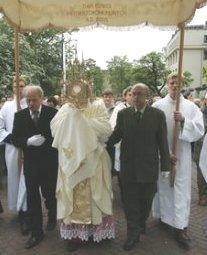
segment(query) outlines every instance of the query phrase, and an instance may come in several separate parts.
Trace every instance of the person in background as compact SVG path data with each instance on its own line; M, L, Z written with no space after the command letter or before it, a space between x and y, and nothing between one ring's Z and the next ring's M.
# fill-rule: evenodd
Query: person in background
M5 144L1 142L0 145L0 178L1 176L5 171L6 166L5 159ZM6 97L5 99L4 97L0 99L0 111L6 101ZM0 199L0 213L4 212L3 211L3 207ZM0 181L1 182L1 178ZM1 183L0 184L1 186Z
M116 125L117 117L118 112L123 109L132 105L132 96L131 92L132 86L128 86L127 88L123 90L122 96L123 98L123 102L118 103L115 107L112 114L110 119L110 123L113 131ZM123 203L123 193L120 176L120 141L119 143L115 145L115 153L114 162L112 162L112 167L113 167L112 171L115 170L117 175L120 189L121 193L121 199ZM107 149L109 150L108 147Z
M112 114L115 107L113 94L112 90L108 89L105 89L102 93L102 98L107 111L108 117L109 121L110 119ZM107 151L111 159L112 164L111 169L112 175L116 174L115 173L114 170L115 154L115 147L113 146L114 147L110 146L112 147L107 147Z
M59 110L61 106L61 97L58 95L54 95L55 100L56 98L57 104L56 109Z
M160 222L173 227L175 239L181 247L187 250L191 248L191 241L187 233L187 229L189 221L190 212L191 190L191 167L192 163L191 148L191 143L196 141L203 136L204 132L203 116L199 108L191 101L186 99L180 94L180 110L176 112L176 99L178 84L178 74L174 73L168 76L167 82L168 86L168 95L164 98L159 100L153 104L153 107L164 111L167 121L168 141L171 154L171 164L175 166L176 172L173 187L170 181L170 174L162 176L160 173L158 184L158 191L155 197L153 205L153 216L160 219ZM176 156L172 154L174 124L176 120L178 122L179 128L179 133Z
M183 94L183 96L186 100L187 99L191 101L194 101L194 98L192 92L190 90L186 90Z
M201 109L204 115L204 119L206 119L207 121L207 93L206 93L203 100L201 107Z
M58 102L54 96L52 96L48 98L46 102L47 105L51 107L56 108L58 106Z
M206 155L207 147L207 134L205 134L203 141L202 147L201 150L199 162L199 166L200 168L205 181L207 182L207 159Z
M29 222L27 210L26 193L24 178L24 176L20 166L20 153L18 149L14 145L12 139L13 135L12 134L13 124L15 112L17 112L17 103L16 96L17 88L16 79L14 78L13 82L13 86L14 100L5 102L0 112L0 142L5 143L5 158L7 169L7 178L8 200L8 208L13 211L18 212L21 234L25 235L29 234ZM22 75L19 79L19 88L20 108L22 109L27 107L26 99L25 99L23 91L26 83L25 79Z
M153 99L153 103L154 103L162 98L159 96L154 96Z
M3 175L7 173L7 171L5 159L5 144L4 142L0 142L0 176L1 174ZM6 101L6 99L4 96L2 99L1 97L0 104L0 111Z
M194 98L193 101L200 109L201 107L201 99L199 98Z
M114 99L112 90L108 89L104 90L102 93L102 97L106 108L108 113L109 118L110 118L114 109Z
M197 182L199 199L198 201L198 205L203 206L207 206L207 183L204 178L200 168L199 163L200 155L204 137L202 137L202 138L195 142L194 145L194 149L193 158L196 164L197 168ZM207 102L207 93L204 98L203 105L203 107L200 106L202 105L199 105L203 113L204 124L205 130L205 134L207 130L207 114L205 102ZM194 103L196 103L195 101L194 99Z

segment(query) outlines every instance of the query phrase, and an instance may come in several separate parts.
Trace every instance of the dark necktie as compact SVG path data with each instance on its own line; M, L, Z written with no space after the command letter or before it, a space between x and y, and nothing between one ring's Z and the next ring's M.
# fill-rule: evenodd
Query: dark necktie
M38 122L39 116L39 111L34 111L32 112L33 118L33 120L36 127Z
M139 122L141 118L141 112L140 111L136 111L135 114L136 121Z

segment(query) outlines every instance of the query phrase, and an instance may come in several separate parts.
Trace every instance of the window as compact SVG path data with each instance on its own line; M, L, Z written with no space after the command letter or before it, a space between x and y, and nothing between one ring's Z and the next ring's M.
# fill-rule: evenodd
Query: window
M204 60L207 60L207 49L204 49Z
M204 35L204 43L207 43L207 35Z

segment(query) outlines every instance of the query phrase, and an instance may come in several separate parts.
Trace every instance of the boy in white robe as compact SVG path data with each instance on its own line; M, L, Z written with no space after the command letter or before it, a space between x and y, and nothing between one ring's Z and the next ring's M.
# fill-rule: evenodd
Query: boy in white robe
M8 173L7 185L8 195L8 206L9 210L18 211L20 223L21 231L23 235L29 234L28 220L27 213L26 190L25 185L24 176L22 172L20 174L19 163L19 159L18 157L19 151L12 143L12 133L14 116L17 109L17 103L15 95L16 93L16 84L14 79L13 91L14 89L14 100L5 102L0 112L0 142L4 142L6 144L5 151L5 157ZM23 90L25 87L26 82L24 78L20 77L19 81L19 85L20 107L22 109L27 107L26 100L23 95Z
M175 237L178 242L183 248L188 249L190 248L190 239L187 234L187 229L189 222L191 195L191 166L192 162L191 157L191 142L194 142L201 138L204 133L204 126L202 113L198 107L192 102L186 99L181 94L180 99L180 111L175 111L176 103L176 97L178 78L176 73L168 77L168 95L164 98L154 103L153 106L163 111L166 116L168 135L168 142L170 151L172 152L173 136L174 122L176 121L180 123L179 128L180 128L177 146L176 157L172 154L172 163L175 164L176 172L174 186L170 187L170 174L163 176L160 174L158 182L158 191L155 197L153 207L153 216L159 218L164 223L174 228L175 232Z

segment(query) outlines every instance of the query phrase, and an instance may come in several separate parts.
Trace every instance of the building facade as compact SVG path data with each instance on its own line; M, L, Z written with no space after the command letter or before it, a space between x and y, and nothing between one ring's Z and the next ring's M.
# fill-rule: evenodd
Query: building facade
M201 25L187 26L185 29L184 43L183 60L183 72L187 71L191 73L194 80L191 85L190 89L195 89L200 87L207 82L203 80L203 68L207 66L207 20L205 25ZM180 35L180 31L176 31L173 35L171 39L165 48L165 53L167 60L167 67L173 71L178 71L179 51Z

